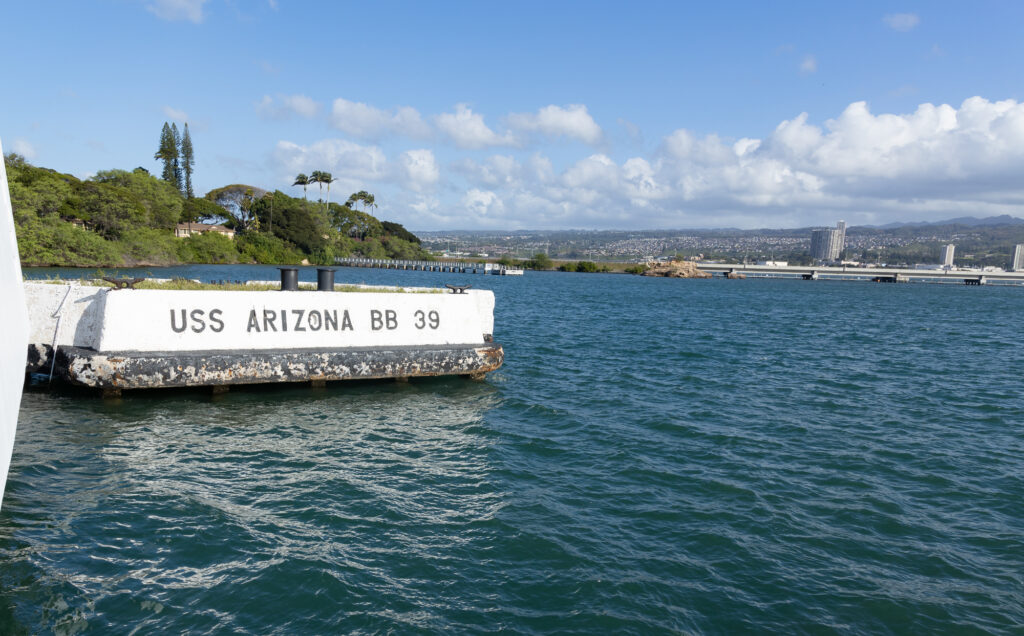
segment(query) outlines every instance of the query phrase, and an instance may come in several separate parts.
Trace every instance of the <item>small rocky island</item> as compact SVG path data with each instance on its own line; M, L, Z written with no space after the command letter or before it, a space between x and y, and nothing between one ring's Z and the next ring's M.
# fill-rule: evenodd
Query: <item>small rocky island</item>
M695 262L689 261L674 261L676 260L665 263L657 262L649 263L647 269L641 274L644 276L651 276L681 278L712 278L712 274L699 270Z

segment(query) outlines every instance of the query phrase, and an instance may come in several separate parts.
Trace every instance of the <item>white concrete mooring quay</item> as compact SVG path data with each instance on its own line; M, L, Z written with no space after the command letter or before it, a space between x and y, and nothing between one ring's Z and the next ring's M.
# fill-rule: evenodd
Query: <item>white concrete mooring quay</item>
M231 385L304 381L318 386L330 381L456 375L480 380L503 364L503 347L493 342L494 292L452 286L448 289L422 288L366 288L362 291L334 291L333 275L315 291L298 289L293 275L282 269L282 291L176 290L98 287L76 281L25 282L24 288L31 324L26 372L45 375L49 380L102 390L108 396L126 389L209 386L220 392Z

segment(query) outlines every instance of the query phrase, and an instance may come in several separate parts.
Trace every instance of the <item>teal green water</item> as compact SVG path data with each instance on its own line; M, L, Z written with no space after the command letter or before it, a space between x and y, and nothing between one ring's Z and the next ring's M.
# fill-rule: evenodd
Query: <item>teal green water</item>
M506 348L506 365L482 383L450 379L237 390L215 398L202 391L133 393L114 403L77 394L26 393L0 524L0 633L472 633L498 631L517 633L1024 633L1024 289L1013 288L760 280L667 280L608 275L529 273L522 278L340 269L339 281L436 285L456 281L494 289L497 299L495 339ZM212 278L275 278L272 268L202 269L177 271Z

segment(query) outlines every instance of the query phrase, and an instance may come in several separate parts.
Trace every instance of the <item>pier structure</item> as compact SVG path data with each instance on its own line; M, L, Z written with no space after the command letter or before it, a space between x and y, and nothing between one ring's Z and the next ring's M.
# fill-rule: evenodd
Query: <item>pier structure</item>
M480 379L503 364L503 348L493 340L494 292L453 286L449 289L380 287L372 293L336 291L332 280L312 291L290 287L294 268L282 268L282 291L173 290L97 287L74 281L25 282L23 288L32 320L25 371L58 382L103 390L104 395L115 395L124 389L207 386L221 392L231 385L300 382L320 386L331 380L387 379L448 375Z
M779 266L707 263L698 263L697 268L702 271L735 279L740 274L753 278L787 278L810 281L825 280L853 280L894 283L925 282L968 285L972 286L987 285L1024 285L1024 271L1005 272L1001 271L957 270L923 270L903 268L853 267L854 266L830 267L817 265L811 266Z
M475 274L493 274L498 275L521 274L523 270L494 263L483 263L464 261L438 261L358 258L357 257L335 258L335 264L340 266L437 272Z

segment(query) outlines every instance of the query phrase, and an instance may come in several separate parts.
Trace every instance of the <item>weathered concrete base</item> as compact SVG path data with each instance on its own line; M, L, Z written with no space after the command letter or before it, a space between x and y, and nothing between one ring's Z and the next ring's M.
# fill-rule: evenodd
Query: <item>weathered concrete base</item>
M51 367L52 359L52 347L48 344L29 344L26 365L26 373L48 373Z
M373 347L326 350L302 349L254 351L152 352L101 352L79 347L57 347L55 376L70 384L105 389L127 389L291 382L323 382L337 380L399 378L427 376L456 375L478 378L502 366L504 353L501 345L488 343L480 345L460 345Z

